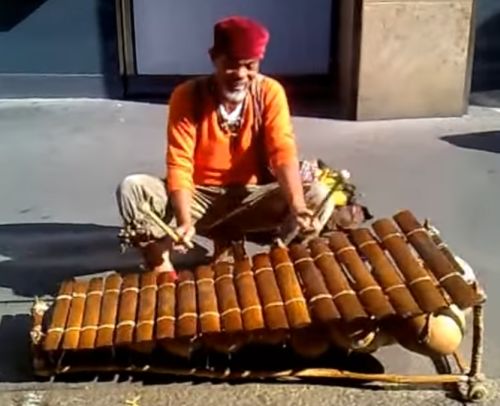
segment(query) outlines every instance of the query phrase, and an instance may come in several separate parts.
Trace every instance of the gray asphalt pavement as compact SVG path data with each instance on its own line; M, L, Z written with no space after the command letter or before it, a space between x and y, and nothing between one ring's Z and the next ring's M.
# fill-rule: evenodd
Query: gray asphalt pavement
M400 390L382 391L318 385L248 384L243 385L178 383L166 385L87 383L33 387L28 356L29 307L34 297L52 294L61 280L73 275L89 275L111 269L124 269L138 265L138 258L132 251L121 256L115 237L119 224L114 199L114 189L123 176L137 172L163 174L164 164L166 106L154 104L96 100L0 101L0 271L0 390L0 405L32 405L121 405L136 395L141 395L140 405L165 404L218 405L345 404L454 404L439 390ZM468 116L462 118L406 120L356 123L301 116L293 117L300 148L304 157L320 157L333 166L349 170L375 217L389 216L404 208L410 209L421 219L429 217L441 231L446 242L473 266L487 292L485 366L492 397L488 404L500 404L495 383L500 376L500 330L496 310L500 304L496 290L500 285L500 214L496 206L500 196L500 108L471 106ZM388 372L434 373L429 360L392 346L376 354ZM200 238L200 249L187 261L194 262L212 247ZM26 391L30 386L39 391Z

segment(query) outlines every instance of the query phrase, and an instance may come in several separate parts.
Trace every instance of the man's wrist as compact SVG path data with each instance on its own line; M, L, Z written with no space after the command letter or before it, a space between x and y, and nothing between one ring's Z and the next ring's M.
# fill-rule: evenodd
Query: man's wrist
M190 215L184 214L177 216L176 221L178 226L189 226L192 224L192 220Z
M182 217L182 218L177 219L177 226L180 227L190 227L193 223L190 218L186 218Z
M191 215L190 211L191 203L191 191L188 189L181 189L174 191L171 195L171 197L175 215L175 218L178 226L183 225L189 225L191 222Z
M304 200L303 199L299 199L299 200L292 201L290 205L291 207L292 212L295 214L297 214L305 212L308 210L307 206Z
M307 211L307 206L305 201L304 192L299 169L298 161L294 161L274 167L277 179L288 203L289 209L294 216Z

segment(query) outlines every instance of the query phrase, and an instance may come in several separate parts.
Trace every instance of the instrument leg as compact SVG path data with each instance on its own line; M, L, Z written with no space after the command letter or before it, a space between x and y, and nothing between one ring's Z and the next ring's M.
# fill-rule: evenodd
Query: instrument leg
M487 391L483 383L484 381L484 377L481 370L482 366L482 361L484 341L484 310L482 305L474 306L473 313L473 334L472 357L470 370L468 376L469 376L467 396L467 400L476 402L484 400L487 395Z

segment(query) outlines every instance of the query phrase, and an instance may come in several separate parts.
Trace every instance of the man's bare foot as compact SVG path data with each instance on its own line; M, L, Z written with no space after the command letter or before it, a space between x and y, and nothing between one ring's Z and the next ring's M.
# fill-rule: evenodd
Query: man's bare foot
M159 241L150 244L145 247L141 250L145 263L146 268L155 272L170 272L175 279L177 279L177 275L175 270L170 260L170 255L166 241Z
M178 276L176 270L169 266L158 266L154 268L153 267L152 272L159 273L168 273L170 276L171 281L174 281L178 279Z

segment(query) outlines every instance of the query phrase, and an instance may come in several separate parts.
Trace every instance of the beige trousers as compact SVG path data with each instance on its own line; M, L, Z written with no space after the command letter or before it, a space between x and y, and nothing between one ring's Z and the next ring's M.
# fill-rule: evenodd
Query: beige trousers
M295 225L290 215L286 201L277 182L266 185L251 185L231 187L196 186L191 208L191 214L194 221L197 234L214 239L223 239L229 241L237 241L253 233L267 233L274 238L278 237L285 239L294 231ZM119 234L123 246L140 246L154 240L165 237L165 232L155 223L141 212L140 207L147 202L154 212L167 224L175 226L174 212L167 194L165 179L145 174L134 174L126 177L117 188L116 195L119 211L123 221L123 228ZM306 203L310 209L315 210L321 203L328 192L327 188L318 182L304 183ZM319 221L322 229L334 211L334 204L330 201L320 210ZM217 224L224 218L228 219L221 224Z

